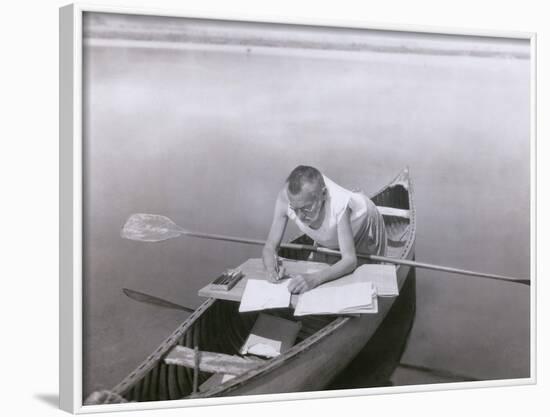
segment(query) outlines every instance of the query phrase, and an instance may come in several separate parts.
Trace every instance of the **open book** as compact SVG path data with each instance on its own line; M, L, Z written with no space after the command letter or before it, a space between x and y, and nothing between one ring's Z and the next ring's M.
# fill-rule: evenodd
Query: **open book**
M290 280L287 280L276 283L272 283L263 280L249 279L246 284L239 308L239 312L245 312L262 310L274 308L284 308L288 307L290 303L291 295L287 287Z
M364 264L358 268L351 274L319 286L299 296L295 311L296 316L315 314L353 314L378 313L378 307L377 296L398 296L398 288L395 265ZM288 307L290 302L290 294L287 289L288 281L272 284L264 281L248 280L239 309L240 312L275 308Z

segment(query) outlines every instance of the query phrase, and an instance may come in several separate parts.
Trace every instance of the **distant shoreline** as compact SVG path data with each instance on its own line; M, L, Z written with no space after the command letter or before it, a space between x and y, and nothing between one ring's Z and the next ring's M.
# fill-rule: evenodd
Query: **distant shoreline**
M143 47L149 42L160 48L175 49L192 44L244 47L278 48L335 52L364 52L389 53L489 58L530 59L530 50L528 41L513 39L488 37L402 32L366 29L354 29L263 23L206 20L183 18L145 16L107 15L94 13L84 16L83 35L85 40L102 41L103 45L110 40L115 47L125 40L127 47Z

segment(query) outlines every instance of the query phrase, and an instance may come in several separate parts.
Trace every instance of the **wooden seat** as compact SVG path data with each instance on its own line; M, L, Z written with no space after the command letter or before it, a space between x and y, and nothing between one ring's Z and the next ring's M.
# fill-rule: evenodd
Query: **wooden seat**
M408 210L382 206L377 206L378 212L384 216L389 216L400 217L409 219L410 217L410 211Z
M198 351L198 370L209 373L221 373L225 374L238 375L262 365L265 361L261 359L249 357L244 358L236 355L230 355L219 353L203 351ZM183 346L177 345L167 355L164 360L166 364L173 365L184 366L190 368L195 368L196 360L194 350Z

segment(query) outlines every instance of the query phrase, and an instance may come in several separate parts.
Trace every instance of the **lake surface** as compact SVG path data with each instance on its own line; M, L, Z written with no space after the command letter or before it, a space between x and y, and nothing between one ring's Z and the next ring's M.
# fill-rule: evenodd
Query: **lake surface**
M342 186L375 192L408 165L414 182L418 217L416 260L444 265L522 277L530 275L529 60L510 57L482 57L373 52L320 53L272 48L220 47L144 48L133 45L90 45L85 48L84 108L85 156L84 325L84 393L114 386L151 352L188 314L137 303L122 295L122 287L140 290L196 309L202 301L196 292L225 269L262 254L260 247L189 238L148 244L120 239L120 229L129 215L138 212L162 214L191 230L261 239L268 234L275 196L291 169L300 164L314 165ZM425 270L416 270L416 316L399 366L389 382L396 385L448 381L453 374L481 380L528 377L530 364L529 287ZM353 383L361 387L361 371L347 370ZM442 370L436 378L428 371Z

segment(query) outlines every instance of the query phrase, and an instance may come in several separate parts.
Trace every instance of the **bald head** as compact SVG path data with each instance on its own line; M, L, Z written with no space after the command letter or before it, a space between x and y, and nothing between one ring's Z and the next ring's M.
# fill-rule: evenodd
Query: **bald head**
M323 177L319 170L310 166L300 165L293 169L287 179L287 187L289 195L297 195L301 193L304 187L310 190L322 190L325 184L324 183Z

